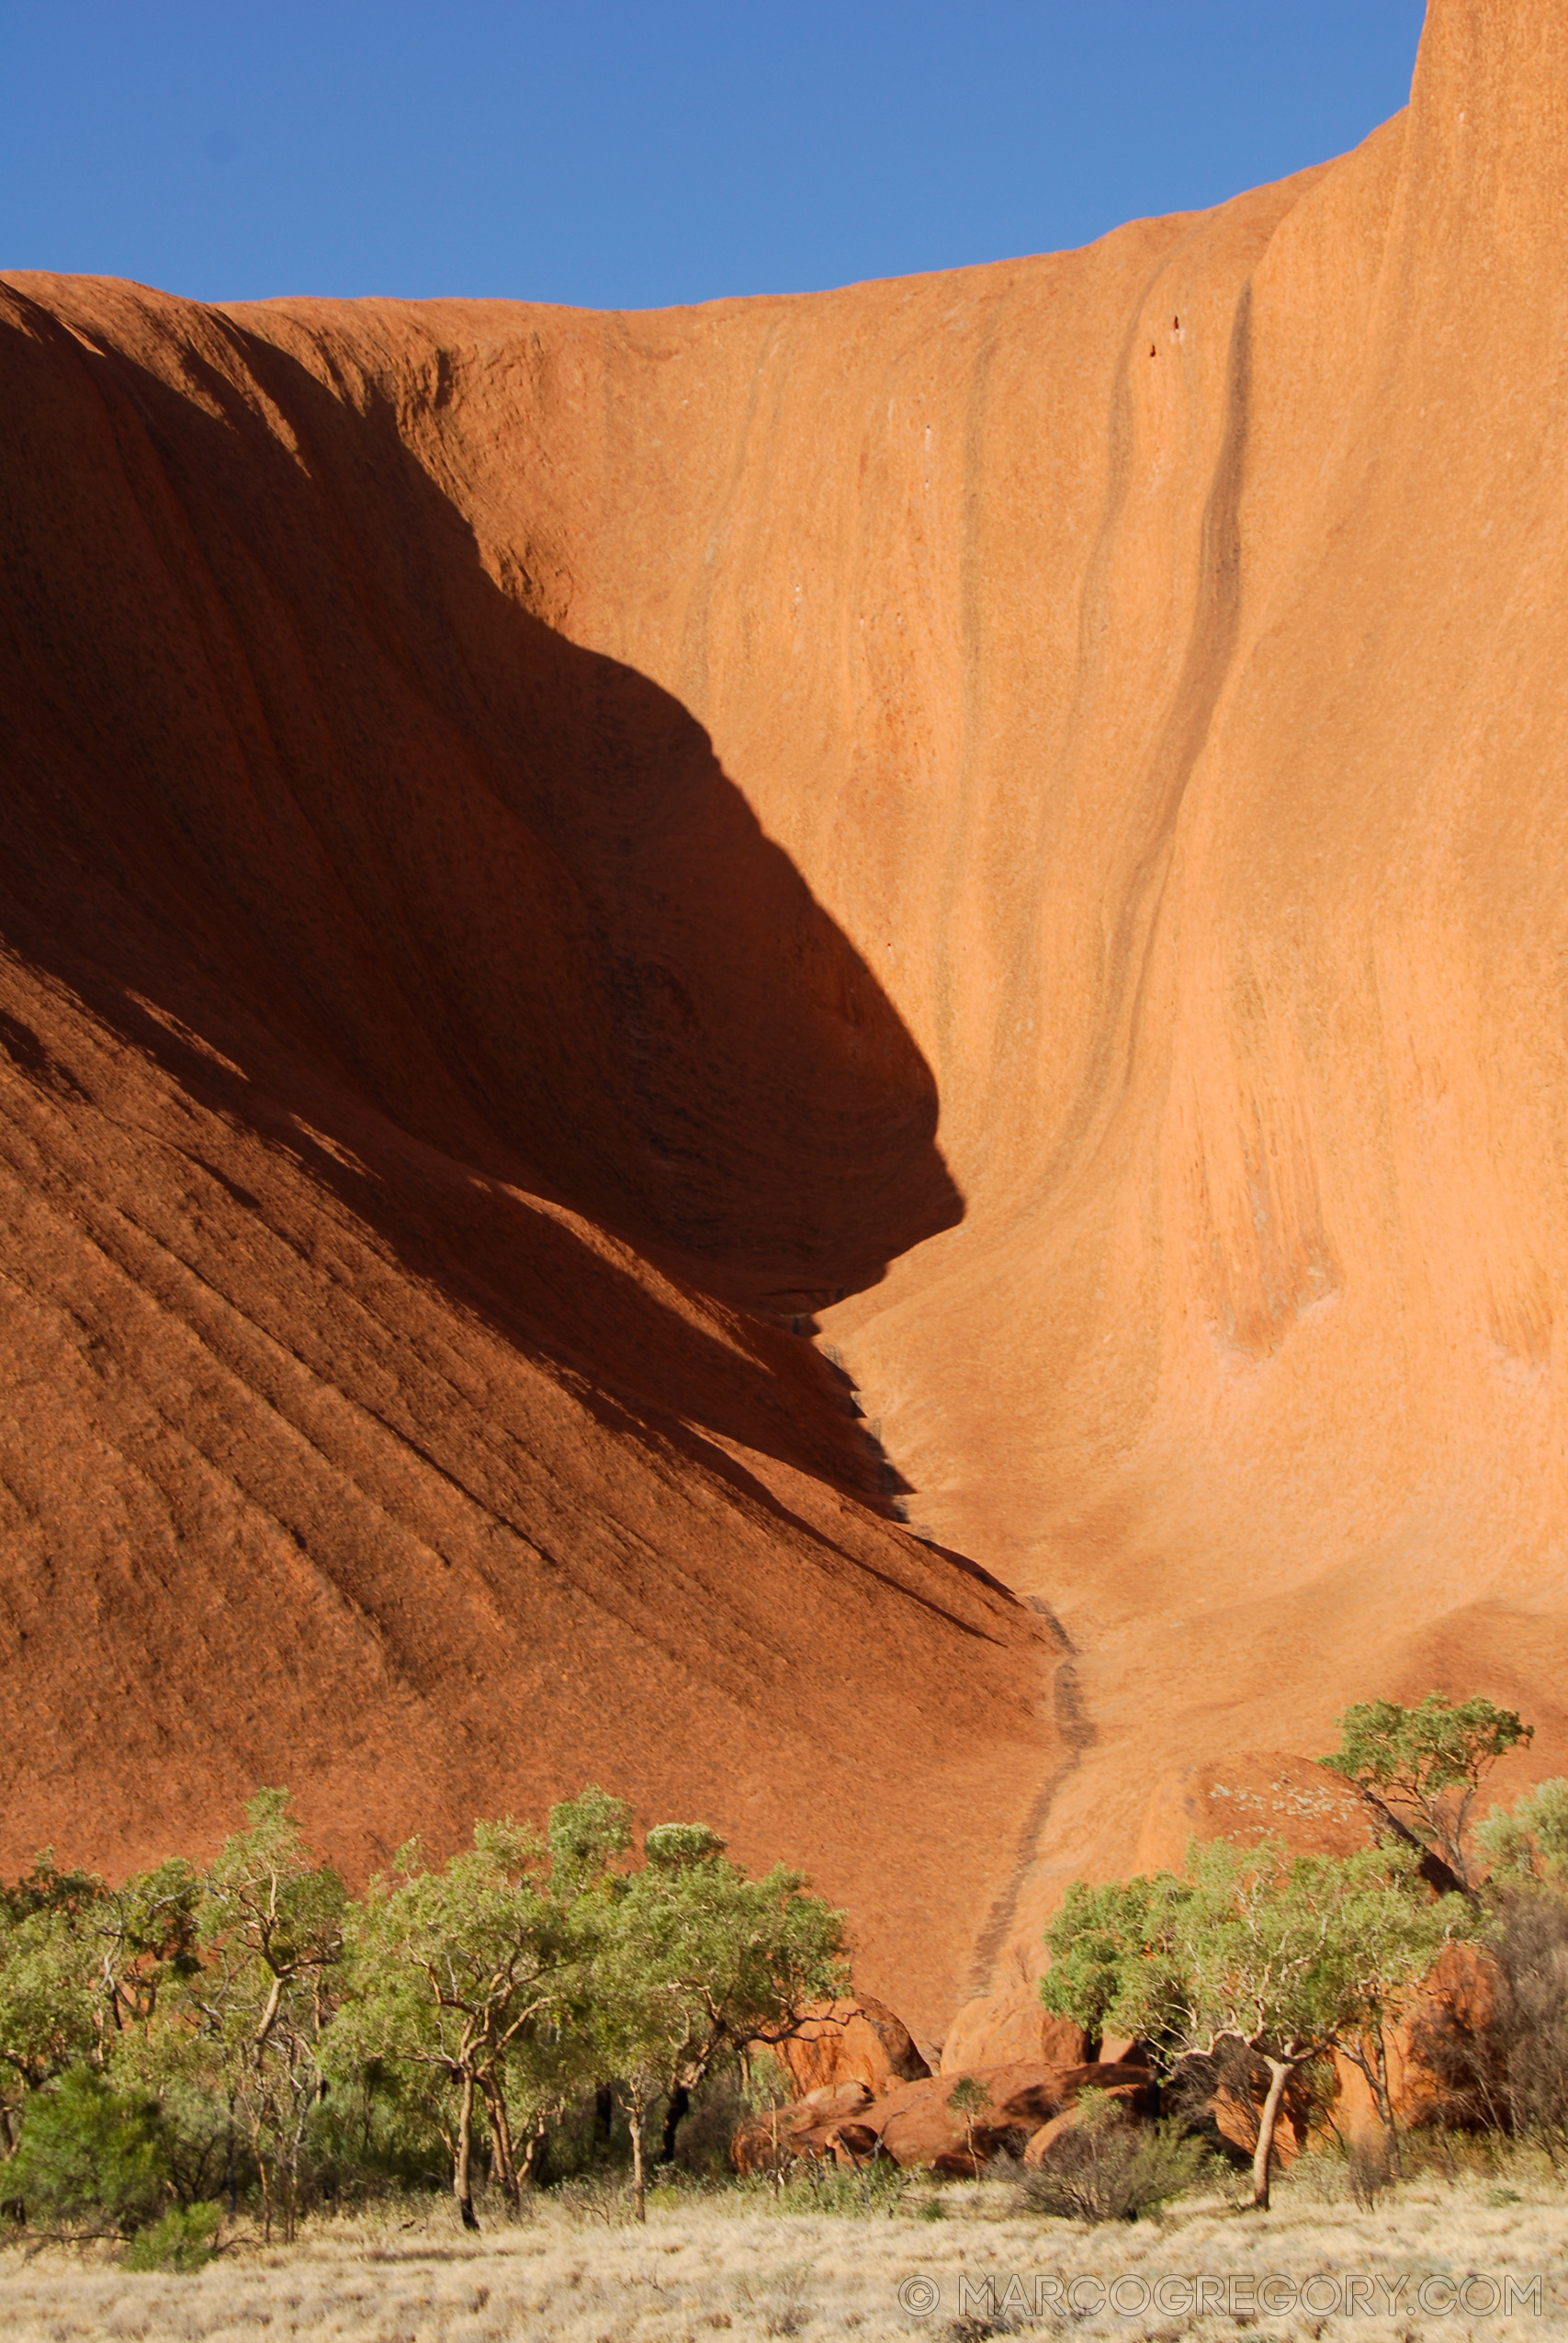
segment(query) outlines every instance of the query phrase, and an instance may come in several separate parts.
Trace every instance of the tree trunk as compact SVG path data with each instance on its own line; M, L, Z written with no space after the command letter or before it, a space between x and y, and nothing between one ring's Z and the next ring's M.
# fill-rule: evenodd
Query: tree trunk
M1375 2090L1379 2114L1383 2125L1393 2171L1395 2177L1404 2179L1399 2137L1393 2112L1388 2077L1385 2036L1380 2024L1374 2035Z
M1347 2043L1339 2044L1342 2053L1361 2074L1371 2091L1388 2150L1391 2172L1399 2179L1404 2177L1399 2136L1388 2078L1386 2039L1381 2025L1369 2036L1360 2036L1358 2047Z
M536 2121L528 2137L518 2168L519 2181L534 2185L536 2181L547 2135L547 2120L542 2114Z
M607 2145L612 2138L613 2122L614 2094L610 2085L601 2085L596 2088L594 2127L595 2136L598 2141Z
M472 2202L471 2168L472 2153L472 2123L475 2087L473 2074L468 2070L463 2077L453 2172L453 2189L464 2229L473 2231L479 2227Z
M677 2129L690 2109L690 2093L685 2085L677 2083L671 2091L666 2109L659 2162L661 2166L672 2164L675 2159Z
M1259 2117L1258 2143L1253 2162L1253 2204L1258 2209L1268 2210L1269 2205L1269 2172L1274 2139L1283 2091L1294 2069L1293 2063L1265 2057L1264 2061L1269 2071L1270 2082Z
M636 2094L630 2100L627 2107L632 2151L635 2218L640 2223L646 2223L646 2179L644 2162L644 2136L645 2103L640 2094Z
M505 2202L514 2213L520 2210L521 2195L508 2117L503 2094L492 2077L484 2084L484 2096L491 2134L493 2172Z

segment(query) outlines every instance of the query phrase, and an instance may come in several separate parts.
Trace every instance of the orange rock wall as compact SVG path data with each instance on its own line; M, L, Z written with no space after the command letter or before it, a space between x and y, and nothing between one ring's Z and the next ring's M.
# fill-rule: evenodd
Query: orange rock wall
M1540 1727L1530 1770L1568 1765L1558 1328L1564 1262L1562 219L1568 196L1568 25L1549 0L1433 0L1410 108L1353 155L1207 214L1134 225L1083 252L782 301L611 317L502 303L282 302L208 311L125 287L13 279L7 413L17 1077L65 1136L17 1143L17 1259L165 1205L260 1324L280 1280L251 1207L161 1169L151 1185L143 1085L158 1069L157 1147L197 1113L261 1149L317 1330L268 1330L267 1374L314 1376L312 1405L395 1420L410 1518L474 1502L475 1557L559 1506L602 1560L571 1618L549 1612L515 1695L455 1635L474 1756L443 1775L446 1814L515 1764L569 1782L591 1761L762 1827L873 1908L890 1959L940 1912L942 1949L923 1961L926 2026L944 1993L1011 1990L1064 1876L1126 1866L1162 1784L1236 1753L1314 1756L1347 1700L1434 1686L1516 1700ZM144 1646L147 1565L92 1320L39 1370L35 1437L59 1456L54 1494L19 1496L39 1555L78 1503L73 1618L124 1615L106 1682ZM779 1318L819 1308L909 1492L909 1520L1053 1611L1075 1649L878 1517L876 1487L840 1393ZM175 1444L274 1387L249 1356L220 1400L211 1340L159 1289L186 1349L155 1375L122 1352L148 1436ZM287 1515L297 1589L338 1619L347 1469L314 1422L291 1450L310 1533ZM617 1658L676 1614L720 1641L770 1603L768 1692L753 1694L754 1645L661 1661L621 1723ZM50 1691L48 1779L99 1798L120 1726ZM348 1798L394 1712L367 1657L326 1702L356 1721L320 1762ZM224 1507L179 1513L169 1584L211 1602L239 1532ZM471 1601L479 1560L410 1562L399 1596L413 1643ZM187 1809L256 1763L216 1715ZM743 1534L697 1525L765 1457L771 1490ZM307 1635L287 1695L319 1716L327 1645ZM366 1531L345 1650L390 1550ZM491 1651L522 1598L486 1596L466 1634ZM260 1158L212 1154L223 1180L269 1196ZM403 1324L434 1313L418 1367L387 1364ZM521 1402L518 1330L549 1352ZM186 1699L197 1662L170 1643L170 1683Z

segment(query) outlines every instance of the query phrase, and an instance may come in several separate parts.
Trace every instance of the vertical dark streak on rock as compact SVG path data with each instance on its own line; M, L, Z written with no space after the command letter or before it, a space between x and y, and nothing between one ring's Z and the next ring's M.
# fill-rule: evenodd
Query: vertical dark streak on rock
M1099 1737L1083 1705L1076 1668L1070 1656L1058 1666L1053 1682L1055 1723L1066 1752L1043 1781L1024 1820L1012 1865L976 1942L967 1990L972 1998L992 1990L996 1963L1009 1939L1023 1886L1037 1859L1040 1842L1058 1793Z

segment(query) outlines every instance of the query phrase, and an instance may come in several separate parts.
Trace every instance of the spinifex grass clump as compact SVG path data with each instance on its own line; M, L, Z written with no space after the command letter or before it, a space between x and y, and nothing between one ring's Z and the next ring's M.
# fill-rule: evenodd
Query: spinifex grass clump
M1170 2202L1195 2191L1218 2172L1218 2161L1202 2139L1185 2134L1176 2122L1134 2126L1127 2122L1121 2103L1109 2093L1089 2090L1078 2100L1076 2122L1054 2142L1048 2162L1022 2173L1018 2183L1019 2201L1030 2211L1096 2223L1132 2220L1148 2216Z

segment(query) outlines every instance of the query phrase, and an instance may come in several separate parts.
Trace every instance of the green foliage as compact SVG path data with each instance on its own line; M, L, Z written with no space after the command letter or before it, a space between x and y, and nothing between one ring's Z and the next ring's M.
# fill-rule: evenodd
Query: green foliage
M666 1824L649 1830L645 1841L645 1860L650 1865L659 1870L677 1870L724 1853L727 1841L704 1824Z
M169 2162L161 2113L156 2100L118 2093L101 2075L77 2067L35 2096L28 2106L20 2147L5 2171L6 2195L24 2202L30 2220L57 2225L101 2221L128 2235L152 2220L167 2205L171 2190Z
M805 1874L779 1866L757 1881L724 1855L713 1834L682 1826L681 1852L671 1859L677 1826L660 1831L661 1856L630 1875L604 1911L595 1960L615 2007L607 2022L628 2044L622 2060L611 2060L610 2072L635 2050L664 2082L693 2087L721 2055L788 2037L810 2002L834 1997L847 1982L842 1915L807 1892Z
M1495 1806L1476 1831L1476 1839L1494 1865L1494 1885L1534 1883L1561 1889L1568 1886L1568 1779L1549 1778L1517 1798L1511 1809Z
M42 1913L78 1922L106 1893L102 1880L96 1874L78 1869L61 1871L55 1864L52 1847L40 1851L35 1858L32 1869L7 1887L0 1885L0 1919L14 1923Z
M289 1811L289 1794L284 1789L265 1789L247 1803L247 1828L227 1840L203 1879L200 1941L241 1966L256 1964L252 1985L264 1987L264 1999L269 2008L276 1998L273 1988L332 1965L340 1956L347 1893L333 1867L316 1862Z
M1086 2090L1078 2101L1077 2121L1054 2142L1049 2162L1023 2173L1018 2186L1022 2207L1033 2212L1097 2224L1146 2218L1168 2202L1190 2194L1219 2176L1219 2161L1202 2140L1184 2134L1177 2123L1131 2126L1110 2094Z
M23 1916L0 1921L0 2137L7 2146L13 2142L19 2115L28 2100L74 2064L93 2054L99 2044L101 2009L93 1944L69 1907L40 1901L19 1905Z
M645 2127L656 2099L694 2089L720 2059L789 2035L811 2002L834 1997L847 1982L842 1915L807 1893L804 1875L780 1865L756 1882L725 1855L717 1837L697 1826L668 1825L654 1832L658 1857L614 1882L598 1899L588 1924L593 1984L592 2006L584 2014L584 2042L599 2075L613 2077L630 2127L637 2213L643 2216Z
M1185 2054L1213 2054L1225 2042L1242 2046L1267 2066L1271 2078L1254 2171L1258 2203L1266 2203L1271 2143L1280 2093L1290 2074L1337 2049L1363 2066L1390 2125L1383 2049L1385 2033L1448 1941L1476 1932L1477 1918L1461 1896L1430 1897L1420 1885L1413 1850L1372 1847L1344 1859L1295 1855L1269 1841L1249 1849L1193 1840L1184 1878L1167 1873L1071 1893L1046 1939L1054 1963L1040 1989L1047 2007L1087 2026L1107 2026L1149 2042L1168 2067Z
M593 1786L552 1809L543 1832L509 1819L476 1824L472 1845L436 1865L413 1840L358 1901L306 1844L282 1790L261 1791L209 1866L170 1861L112 1887L43 1857L0 1896L0 2157L22 2144L6 2194L51 2220L144 2228L156 2214L243 2198L290 2235L303 2194L325 2202L385 2186L426 2187L445 2165L466 2219L473 2222L478 2161L513 2204L570 2108L584 2114L567 2160L601 2168L625 2155L626 2132L604 2128L612 2085L628 2111L639 2187L646 2122L663 2106L669 2139L687 2114L695 2161L722 2162L738 2109L747 2044L784 2039L812 2001L843 1986L842 1921L789 1870L750 1880L705 1824L668 1824L650 1831L639 1862L626 1805ZM206 2215L171 2228L151 2253L197 2251Z
M215 2240L222 2209L214 2202L173 2208L152 2225L137 2233L124 2257L125 2267L137 2270L191 2274L207 2266L215 2258Z
M957 2114L964 2123L968 2154L975 2156L975 2123L977 2117L991 2105L991 2096L987 2086L976 2076L964 2076L950 2091L947 2101L950 2111Z
M550 1809L547 1830L552 1888L558 1901L564 1902L599 1884L631 1844L631 1808L625 1803L590 1783L575 1799L559 1803Z
M755 2195L769 2212L852 2218L894 2214L901 2211L908 2186L908 2177L890 2158L881 2157L858 2168L845 2168L811 2158L798 2160L774 2176L757 2176L739 2185L746 2194ZM937 2214L924 2213L925 2218L943 2217L940 2210Z
M171 1859L114 1888L103 1888L85 1912L88 1931L97 1941L100 1978L108 2002L107 2020L116 2030L149 2026L156 2014L161 1994L197 1976L201 1968L197 1918L205 1885L196 1867L182 1859Z
M1179 1979L1173 1974L1144 1975L1160 1957L1164 1908L1179 1885L1165 1873L1107 1883L1092 1888L1079 1880L1070 1884L1062 1911L1045 1935L1053 1963L1039 1989L1047 2009L1077 2020L1091 2037L1111 2032L1117 2012L1135 1987L1138 2005L1158 2008L1179 1996Z
M412 2088L424 2087L451 2156L454 2191L465 2225L474 2224L471 2170L476 2109L482 2105L501 2187L514 2203L519 2192L516 2125L560 2104L579 2078L579 2041L571 2028L589 1939L576 1907L603 1888L604 1867L624 1843L618 1805L593 1792L552 1813L548 1840L510 1819L476 1825L472 1847L432 1870L416 1840L401 1849L391 1876L375 1881L349 1921L350 1999L338 2031L338 2058L378 2059Z
M1387 2010L1391 1998L1419 1983L1445 1942L1474 1930L1463 1903L1419 1893L1411 1856L1400 1849L1369 1849L1344 1859L1293 1855L1271 1841L1243 1851L1224 1841L1191 1842L1184 1878L1165 1873L1097 1889L1075 1888L1046 1937L1054 1963L1040 1989L1047 2007L1062 2015L1147 2040L1171 2060L1188 2051L1211 2052L1227 2035L1267 2055L1292 2056L1313 2043L1325 2050Z
M1320 1761L1351 1784L1387 1831L1436 1855L1463 1889L1472 1885L1466 1839L1470 1811L1483 1778L1501 1755L1533 1737L1534 1728L1523 1724L1517 1714L1477 1695L1459 1703L1434 1691L1413 1709L1387 1700L1352 1705L1342 1716L1340 1749Z
M395 2192L440 2190L446 2179L449 2156L432 2111L430 2089L373 2059L361 2063L340 2059L333 2030L328 2030L322 2058L333 2061L328 2090L312 2111L304 2143L304 2162L312 2193L318 2201L342 2205L368 2202Z
M161 1919L150 1922L153 1964L180 1984L166 2008L165 2046L183 2052L186 2072L197 2072L235 2110L244 2125L261 2190L265 2230L281 2213L286 2238L294 2234L300 2166L308 2126L325 2083L321 2044L333 2011L332 1975L342 1961L347 1894L334 1869L315 1860L290 1812L288 1792L266 1788L248 1802L246 1829L229 1838L192 1894L189 1936L177 1917L187 1883L167 1882L168 1958Z

